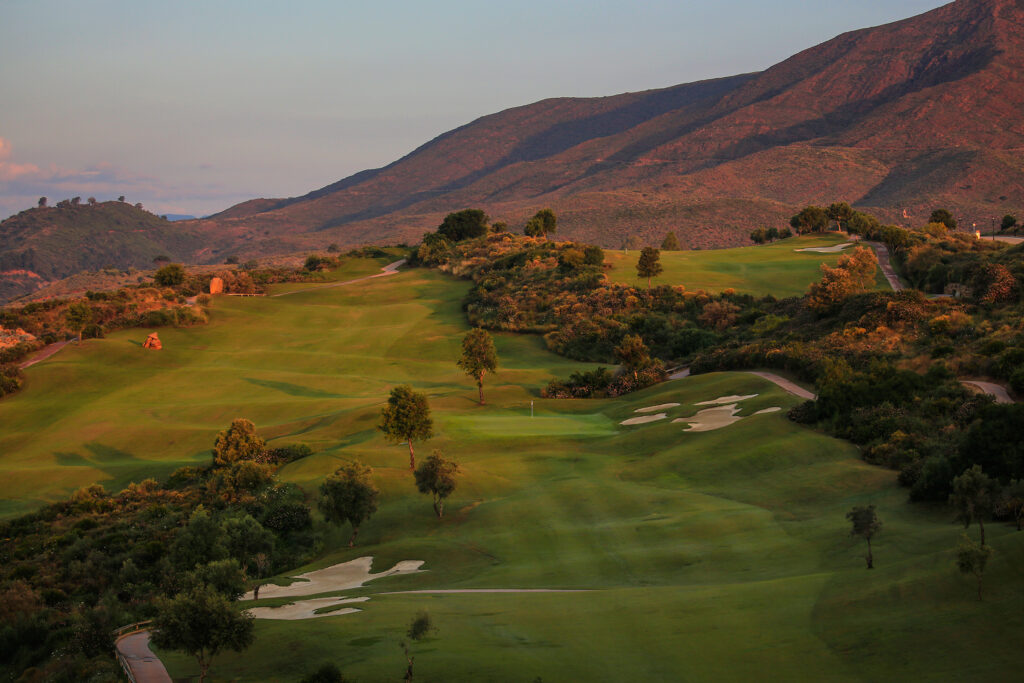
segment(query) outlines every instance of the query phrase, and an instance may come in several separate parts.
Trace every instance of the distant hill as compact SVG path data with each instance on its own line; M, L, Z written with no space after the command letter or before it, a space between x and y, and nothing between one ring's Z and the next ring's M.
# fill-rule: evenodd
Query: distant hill
M193 220L197 218L197 217L193 215L179 214L163 214L162 218L163 217L172 222L186 220Z
M153 258L163 255L175 260L194 259L205 239L195 228L179 223L173 224L151 213L124 202L111 201L94 204L66 205L27 210L0 222L0 301L6 301L31 292L50 282L83 270L93 270L109 266L120 267L153 268Z
M436 138L385 168L362 172L298 198L251 200L195 224L223 239L246 242L243 253L288 245L414 241L450 210L479 205L496 218L520 225L535 209L550 205L560 216L560 233L616 247L629 232L657 241L672 228L685 246L718 246L743 242L752 226L783 221L803 204L843 199L897 221L922 223L934 206L947 206L966 221L982 224L1024 205L1024 3L1019 0L961 0L922 15L884 26L851 32L798 54L765 72L611 97L551 99L487 116Z

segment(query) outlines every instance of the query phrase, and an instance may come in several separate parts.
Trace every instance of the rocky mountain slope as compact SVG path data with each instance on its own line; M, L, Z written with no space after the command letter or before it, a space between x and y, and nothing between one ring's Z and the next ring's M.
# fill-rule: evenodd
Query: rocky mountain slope
M496 218L515 224L543 205L556 209L566 234L616 247L627 233L638 233L652 240L674 228L685 246L737 244L756 224L782 221L802 204L844 199L894 220L922 221L935 205L949 206L968 223L984 224L1024 205L1021 147L1024 140L1024 2L1017 0L961 0L922 15L884 26L851 32L805 51L761 73L604 98L547 100L482 118L439 137L385 168L362 172L299 198L253 200L196 224L204 229L248 239L254 249L268 240L302 244L415 240L450 210L479 205Z

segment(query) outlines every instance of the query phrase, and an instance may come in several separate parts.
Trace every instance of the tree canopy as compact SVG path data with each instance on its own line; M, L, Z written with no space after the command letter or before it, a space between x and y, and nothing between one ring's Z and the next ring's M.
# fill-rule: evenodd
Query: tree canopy
M487 331L481 328L474 328L467 333L463 339L462 346L462 353L456 364L477 382L479 397L479 404L484 405L485 401L482 387L484 374L489 371L494 372L497 366L497 354L492 337Z
M661 245L661 249L667 251L676 251L680 249L680 246L678 240L674 231L669 231L666 235Z
M456 476L459 470L457 463L446 459L436 449L416 470L414 474L417 488L422 494L431 494L433 498L433 506L438 519L443 516L444 499L448 497L456 488Z
M437 233L452 242L456 242L485 235L488 231L488 215L481 209L465 209L457 212L449 213L437 229Z
M525 235L533 237L545 237L549 234L555 233L557 229L557 218L554 212L548 207L537 212L527 223L524 230Z
M957 221L947 209L939 208L933 211L930 216L928 222L931 223L943 223L951 230L955 230L957 226Z
M809 205L803 209L797 214L790 219L790 226L800 234L812 232L823 232L827 230L829 221L829 216L825 209L813 205Z
M214 463L219 466L227 465L246 460L261 460L265 452L265 441L256 434L254 424L249 420L242 418L235 418L228 429L220 432L215 441L213 452Z
M379 491L372 482L372 468L359 462L354 461L341 466L321 484L318 507L328 522L339 524L349 523L353 529L348 546L353 546L361 525L367 519L377 510L377 502Z
M382 411L382 421L378 428L391 440L397 442L404 440L408 442L410 458L410 469L415 469L415 461L413 441L429 439L433 436L433 424L426 395L415 391L408 385L401 385L392 389L388 400L388 404Z
M874 504L866 506L856 506L846 514L846 518L852 523L851 535L864 538L867 543L868 551L865 557L868 569L873 569L873 557L871 545L871 539L881 529L882 524L877 515Z
M638 277L647 278L648 282L648 290L651 285L651 278L659 275L663 272L663 268L660 262L660 252L657 248L651 247L645 247L641 252L636 268Z

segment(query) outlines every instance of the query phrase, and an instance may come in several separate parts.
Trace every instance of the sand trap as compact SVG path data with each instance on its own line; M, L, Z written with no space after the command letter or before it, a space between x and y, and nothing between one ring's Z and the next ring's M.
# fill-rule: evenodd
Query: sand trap
M751 395L734 395L721 397L711 400L696 403L693 405L717 405L730 404L756 397L759 395L757 394L753 394Z
M278 607L259 607L248 609L249 613L255 618L277 620L300 620L344 615L362 611L356 608L345 608L319 613L315 610L336 605L368 601L370 597L341 598L335 597L311 599L288 604Z
M773 413L778 412L782 410L782 407L774 406L757 411L752 415L757 415Z
M666 403L653 406L637 409L633 412L640 413L646 413L657 412L676 407L680 406L680 403Z
M591 589L510 589L455 589L421 590L401 591L382 593L387 595L400 594L452 594L483 593L487 594L516 593L559 593L582 592L591 592Z
M641 416L627 419L619 423L622 425L634 425L650 423L664 419L667 417L667 413L660 413L656 415Z
M825 253L837 253L854 244L853 241L829 247L812 247L797 249L793 251L802 252Z
M424 562L408 560L399 562L389 570L374 574L370 572L373 558L368 556L293 577L297 580L288 586L279 586L268 583L260 588L260 598L274 598L312 595L361 587L369 581L391 575L417 573ZM250 591L243 596L242 600L252 600L254 592Z
M716 430L730 425L742 419L736 415L741 409L734 403L729 405L701 410L693 417L674 419L673 423L689 423L691 427L683 432L703 432Z

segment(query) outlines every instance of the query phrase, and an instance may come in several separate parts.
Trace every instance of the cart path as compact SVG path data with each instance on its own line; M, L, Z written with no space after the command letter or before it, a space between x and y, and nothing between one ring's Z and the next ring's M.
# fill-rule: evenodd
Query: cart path
M1004 386L996 383L977 380L961 380L962 384L971 386L981 391L982 393L994 396L997 403L1004 404L1011 404L1015 402Z
M349 285L355 283L396 274L398 268L406 263L408 259L402 259L384 266L381 270L382 272L372 275L341 282L324 285L298 290L271 295L272 298L313 291Z
M810 400L814 400L817 398L815 394L792 381L773 373L764 371L736 371L755 375L773 383L789 393L798 397ZM690 368L683 368L668 376L670 380L682 379L690 376Z
M869 241L867 242L874 250L878 260L878 264L891 287L895 291L900 291L905 288L900 281L898 276L892 267L890 261L890 255L888 249L883 243Z
M121 637L116 641L115 646L119 654L130 670L135 683L172 683L172 680L162 662L149 648L150 634L148 630L143 630Z
M67 340L48 345L19 365L19 369L25 369L50 357L55 354L68 344Z

